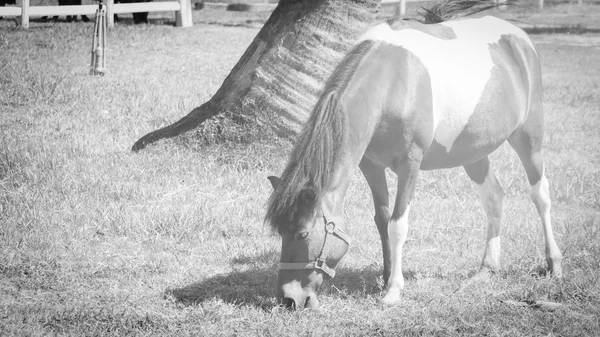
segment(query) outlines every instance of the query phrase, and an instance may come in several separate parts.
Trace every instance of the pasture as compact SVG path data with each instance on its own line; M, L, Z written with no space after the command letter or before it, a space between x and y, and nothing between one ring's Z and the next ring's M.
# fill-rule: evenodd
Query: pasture
M411 211L409 237L405 246L404 273L407 282L399 305L383 308L377 301L382 290L380 245L367 184L357 173L346 197L346 217L354 242L337 269L339 275L322 287L319 311L287 312L275 302L276 272L281 240L263 223L266 201L272 191L266 176L281 173L291 144L286 141L245 142L215 122L197 131L132 154L130 147L141 135L174 121L210 98L258 31L268 14L194 12L194 28L180 29L161 24L162 18L147 26L117 25L108 36L108 74L103 77L88 76L93 23L34 23L29 31L14 29L12 22L0 21L0 336L25 335L155 335L159 336L208 335L241 336L334 335L391 336L395 335L596 336L600 334L600 69L600 5L561 5L543 12L514 11L519 20L547 25L531 35L543 58L546 123L545 158L552 199L555 235L564 255L562 280L544 276L545 260L540 221L529 196L529 183L515 153L505 144L492 157L492 164L506 191L502 232L502 270L486 282L468 278L477 271L484 248L485 220L475 189L463 169L421 173ZM535 306L543 301L561 304L551 308ZM390 174L391 191L396 179Z

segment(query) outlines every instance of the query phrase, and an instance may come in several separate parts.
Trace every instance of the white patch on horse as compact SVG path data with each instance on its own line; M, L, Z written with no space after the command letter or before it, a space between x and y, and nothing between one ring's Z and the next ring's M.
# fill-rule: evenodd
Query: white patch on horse
M435 133L433 138L449 152L454 142L465 127L479 102L486 85L491 77L491 71L494 66L490 52L490 45L498 42L502 36L522 32L516 27L500 19L493 17L485 17L477 19L467 19L456 21L450 21L441 23L454 31L456 38L448 40L439 38L412 28L393 30L386 24L378 25L367 32L359 41L370 40L387 43L405 48L419 58L429 73L431 81L433 101L433 120Z
M483 266L495 271L500 268L500 256L501 252L500 239L500 227L502 215L502 202L504 190L501 184L497 179L493 171L490 167L484 181L481 185L477 185L482 206L486 214L488 226L487 231L486 246L483 259Z
M549 184L543 170L542 175L539 181L535 185L531 186L531 196L541 218L545 238L546 260L547 258L548 267L558 276L562 275L561 265L562 255L558 246L555 240L552 228L550 211L551 209L551 202L549 190Z
M402 271L402 249L408 233L408 220L410 209L410 204L408 204L400 219L395 221L391 220L388 225L388 233L390 242L391 256L391 273L388 281L387 292L382 301L386 303L393 303L399 299L400 293L404 286L404 281Z
M532 199L537 203L535 204L540 204L540 206L536 206L541 208L545 211L549 212L551 201L549 194L549 184L545 174L544 170L540 179L536 184L531 187L531 195Z
M471 19L441 22L440 25L452 28L457 36L460 38L475 39L485 39L484 35L489 35L491 30L495 30L495 34L504 35L513 35L525 41L537 55L537 51L530 38L525 31L518 27L496 17L490 16L486 16L478 19ZM474 29L473 25L479 25L486 28Z

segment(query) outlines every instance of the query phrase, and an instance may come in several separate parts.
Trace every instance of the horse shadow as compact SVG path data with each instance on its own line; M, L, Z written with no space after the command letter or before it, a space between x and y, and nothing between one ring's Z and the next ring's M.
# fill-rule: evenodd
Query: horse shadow
M234 305L246 305L269 312L278 305L275 297L277 282L277 262L281 253L277 251L270 251L255 255L242 255L231 259L234 271L226 274L221 274L178 288L169 288L165 290L164 295L166 299L172 299L175 303L185 306L197 306L209 301L217 300ZM382 290L381 268L373 264L364 268L351 268L345 267L337 268L337 276L325 282L320 293L330 296L361 296L379 294ZM405 277L411 278L411 274L405 272Z
M219 274L179 288L170 288L165 291L165 297L170 298L177 303L187 306L196 306L212 300L220 300L226 303L237 305L248 305L268 311L275 306L274 291L277 280L277 271L274 262L278 258L278 253L274 251L268 251L257 255L242 255L234 258L230 261L234 271L226 274Z

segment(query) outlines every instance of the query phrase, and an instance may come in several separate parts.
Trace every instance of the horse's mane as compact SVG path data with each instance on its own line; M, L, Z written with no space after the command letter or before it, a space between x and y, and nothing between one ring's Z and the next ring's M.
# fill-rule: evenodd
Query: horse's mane
M444 0L427 7L422 6L419 14L422 18L423 23L430 24L443 22L449 20L472 15L490 9L508 5L514 5L516 0L509 0L505 2L499 2L495 3L490 0Z
M358 45L349 52L335 69L327 81L321 95L310 116L292 149L287 165L281 177L281 182L275 189L269 199L265 221L271 224L272 228L282 230L289 229L293 230L313 216L324 192L330 187L343 155L348 131L346 114L338 103L340 98L360 62L374 43L370 41L365 41Z

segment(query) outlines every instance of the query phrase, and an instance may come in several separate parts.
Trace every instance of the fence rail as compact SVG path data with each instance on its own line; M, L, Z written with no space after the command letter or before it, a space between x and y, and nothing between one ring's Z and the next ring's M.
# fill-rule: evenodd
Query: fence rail
M402 16L406 14L406 3L409 2L416 2L429 1L433 1L431 0L404 0L396 1L398 0L388 1L384 0L383 2L382 0L382 6L394 6L396 11L396 15L400 15Z
M109 27L114 27L114 14L145 12L155 12L174 11L176 14L176 26L181 27L190 27L193 25L192 18L192 13L191 0L185 0L162 2L153 2L114 4L114 0L107 0L105 4L107 15L107 22ZM0 16L21 16L21 24L23 28L29 28L30 17L69 15L95 15L98 5L55 6L30 6L30 0L22 0L21 7L0 7Z
M381 5L386 6L395 7L395 9L396 15L400 16L404 16L406 13L406 3L409 2L419 2L436 1L434 0L383 0ZM491 0L491 1L496 3L500 2L504 2L507 0ZM539 0L540 6L541 9L543 6L543 1L545 0ZM583 0L577 0L581 2Z
M109 28L114 27L114 14L145 12L151 12L176 11L176 26L181 27L190 27L193 25L191 0L183 0L163 2L154 2L114 4L114 0L106 0L107 22ZM29 6L29 0L22 0L22 7L0 7L0 16L21 16L21 25L25 28L29 28L29 17L34 16L78 15L94 15L98 6L94 5L62 6ZM396 15L403 16L406 14L406 2L414 2L435 1L433 0L382 0L382 6L390 7L394 7ZM544 5L544 0L537 0L539 9L542 9ZM577 0L577 4L581 5L584 0ZM491 0L495 2L502 2L505 0Z

